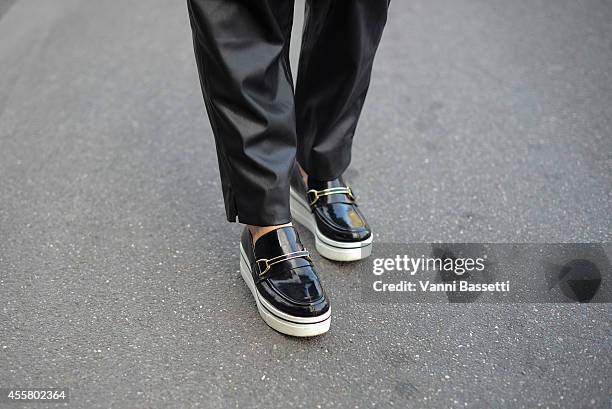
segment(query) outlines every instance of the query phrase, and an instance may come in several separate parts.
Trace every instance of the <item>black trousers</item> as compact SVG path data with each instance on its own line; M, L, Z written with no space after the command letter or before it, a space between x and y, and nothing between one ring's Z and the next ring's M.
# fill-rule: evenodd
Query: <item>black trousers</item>
M289 179L297 160L310 177L319 180L331 180L341 175L350 164L352 139L369 85L373 61L387 17L388 0L308 0L295 91L289 64L289 49L294 4L294 0L188 0L188 5L196 58L204 100L215 138L227 219L253 225L275 225L289 222Z

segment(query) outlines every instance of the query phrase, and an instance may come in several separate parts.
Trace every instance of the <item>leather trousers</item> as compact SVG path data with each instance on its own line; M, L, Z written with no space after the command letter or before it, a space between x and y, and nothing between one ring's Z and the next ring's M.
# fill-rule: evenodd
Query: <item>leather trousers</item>
M296 160L310 177L319 180L331 180L341 175L350 164L352 140L369 85L373 61L387 17L388 0L307 0L297 82L294 86L289 63L289 48L294 4L294 0L187 0L197 65L206 108L215 139L227 219L253 225L275 225L290 222L289 184Z

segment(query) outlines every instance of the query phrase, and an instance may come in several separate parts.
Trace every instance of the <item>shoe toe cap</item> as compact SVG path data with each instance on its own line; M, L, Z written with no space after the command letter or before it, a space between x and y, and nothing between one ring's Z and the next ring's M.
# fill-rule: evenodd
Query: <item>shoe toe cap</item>
M326 312L329 308L329 303L321 284L313 270L309 267L300 267L289 272L272 277L260 283L259 292L273 305L282 311L292 315L307 317L320 315Z
M316 209L316 213L317 225L324 235L334 240L351 242L352 241L363 241L370 237L371 231L363 216L356 206L344 204L332 204Z

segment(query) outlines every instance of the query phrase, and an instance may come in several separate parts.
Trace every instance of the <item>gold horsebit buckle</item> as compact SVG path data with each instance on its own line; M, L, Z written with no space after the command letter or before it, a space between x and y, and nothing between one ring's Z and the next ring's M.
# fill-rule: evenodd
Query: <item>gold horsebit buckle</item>
M346 194L352 201L356 200L350 187L335 187L321 190L317 190L311 189L307 191L308 198L310 199L310 206L314 205L319 199L319 198L323 196L327 196L337 194Z
M311 260L309 252L305 250L297 251L285 254L268 259L259 259L254 262L258 265L259 272L259 277L261 277L274 265L286 261L293 259L300 258L305 258L311 262ZM265 267L265 269L262 269L262 263Z

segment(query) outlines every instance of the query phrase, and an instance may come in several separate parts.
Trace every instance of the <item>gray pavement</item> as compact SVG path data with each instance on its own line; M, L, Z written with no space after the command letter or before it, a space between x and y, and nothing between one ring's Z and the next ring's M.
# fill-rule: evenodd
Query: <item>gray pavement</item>
M70 387L73 408L250 407L273 408L358 408L535 407L596 408L611 407L611 309L609 305L542 304L538 305L384 305L363 303L351 264L336 264L314 257L335 309L331 332L312 340L291 339L268 329L259 318L250 295L238 273L238 226L225 223L213 141L199 90L185 3L157 0L112 2L18 0L0 20L0 372L0 387ZM374 70L371 89L356 137L353 162L348 174L380 242L611 242L612 219L612 3L599 0L411 0L395 0ZM304 231L306 245L312 247L312 237Z
M14 4L15 0L0 0L0 17L6 13L12 4Z

